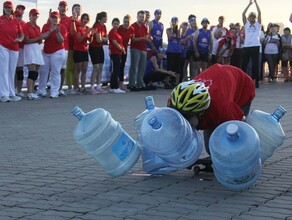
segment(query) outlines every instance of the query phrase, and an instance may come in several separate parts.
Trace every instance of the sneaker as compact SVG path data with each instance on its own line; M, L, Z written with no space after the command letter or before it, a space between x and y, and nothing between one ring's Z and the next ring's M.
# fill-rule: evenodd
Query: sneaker
M83 90L79 89L76 89L75 92L76 95L83 95Z
M94 87L91 87L88 91L90 94L95 95L99 93Z
M99 88L95 87L95 90L100 93L103 94L108 93L108 92L100 87Z
M49 95L51 96L49 97L54 99L59 97L59 95L57 94L55 95Z
M79 88L79 92L83 94L84 95L90 94L89 91L88 92L85 88L81 88L80 90Z
M9 96L10 101L12 102L16 102L21 100L22 98L18 96L14 95L16 96Z
M7 96L3 96L2 98L1 96L1 100L0 98L1 102L5 103L6 102L10 102L10 98Z
M59 96L64 97L68 96L67 95L64 91L65 90L60 90L59 92Z
M76 91L72 88L73 89L69 89L65 92L69 95L73 95L76 94Z
M116 94L127 93L125 91L120 89L119 87L118 89L114 89L114 93Z
M37 92L37 94L36 95L40 97L46 97L48 95L45 93Z
M29 100L39 100L41 96L38 95L33 93L28 93L27 98Z
M110 88L109 93L114 93L115 91L115 89L111 89Z
M24 93L20 92L15 94L17 95L15 96L18 96L22 98L26 98L25 97Z

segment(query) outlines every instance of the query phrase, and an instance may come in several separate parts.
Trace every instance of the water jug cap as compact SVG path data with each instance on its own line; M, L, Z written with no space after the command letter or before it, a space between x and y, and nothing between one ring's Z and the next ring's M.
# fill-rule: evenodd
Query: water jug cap
M78 118L78 120L81 120L85 114L82 110L82 109L77 106L75 106L71 111L71 112L74 116Z
M145 99L145 104L147 109L149 110L150 109L154 109L155 105L154 100L152 96L146 96Z
M148 123L153 129L158 130L160 127L161 129L162 124L157 118L156 116L150 116L148 120Z
M235 124L229 124L226 129L227 133L231 136L233 136L237 134L238 132L238 126Z
M279 121L279 119L283 117L286 112L287 112L285 108L281 106L280 106L276 109L275 110L271 115L278 121Z

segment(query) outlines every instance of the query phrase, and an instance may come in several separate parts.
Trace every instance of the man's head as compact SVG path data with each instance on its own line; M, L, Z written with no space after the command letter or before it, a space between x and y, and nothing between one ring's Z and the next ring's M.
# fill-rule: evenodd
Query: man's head
M162 13L160 9L156 9L154 13L155 19L155 20L159 21L161 19L161 15Z
M209 24L210 24L209 20L207 18L203 18L201 22L202 27L206 29L208 25Z
M255 24L256 18L256 13L254 12L250 12L248 16L248 21L253 24L254 22Z

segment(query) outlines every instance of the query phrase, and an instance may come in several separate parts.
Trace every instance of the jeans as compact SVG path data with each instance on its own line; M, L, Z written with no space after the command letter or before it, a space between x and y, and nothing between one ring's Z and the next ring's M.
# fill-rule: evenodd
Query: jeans
M147 61L147 53L146 51L142 51L137 49L131 48L131 63L129 73L129 86L132 87L139 87L137 88L145 87L143 79L144 73L146 69Z

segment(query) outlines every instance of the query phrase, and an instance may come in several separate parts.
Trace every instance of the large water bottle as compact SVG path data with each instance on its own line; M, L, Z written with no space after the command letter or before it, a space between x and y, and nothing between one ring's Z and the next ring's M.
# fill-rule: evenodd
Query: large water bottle
M155 105L154 100L152 96L146 96L145 99L146 110L144 111L135 118L134 123L134 127L136 131L137 135L137 140L142 149L142 167L144 171L145 172L149 174L166 174L177 170L177 168L175 168L171 167L168 163L151 151L146 147L145 148L143 144L141 131L142 123L144 119L149 113L151 111L158 108Z
M246 122L254 128L257 132L259 136L260 140L261 159L262 163L267 159L272 156L273 153L275 149L283 144L285 138L285 134L279 121L283 116L286 112L286 110L281 106L280 106L271 114L259 110L255 110L250 113L246 118Z
M172 167L177 169L184 168L190 166L196 162L201 154L203 146L202 138L197 131L192 129L188 121L177 111L171 108L163 107L150 111L143 121L141 129L142 139L144 146L146 147L156 155L164 160L168 164Z
M77 143L83 147L87 153L93 156L101 165L110 176L119 176L123 175L135 165L141 153L141 148L122 128L120 124L111 117L110 113L101 108L94 109L86 114L77 106L72 109L72 113L77 117L79 121L74 132L74 137Z
M212 134L209 141L211 157L212 158L214 173L218 181L224 186L233 190L243 190L253 185L259 177L261 173L260 146L259 138L256 131L248 124L240 121L228 121L217 127Z

